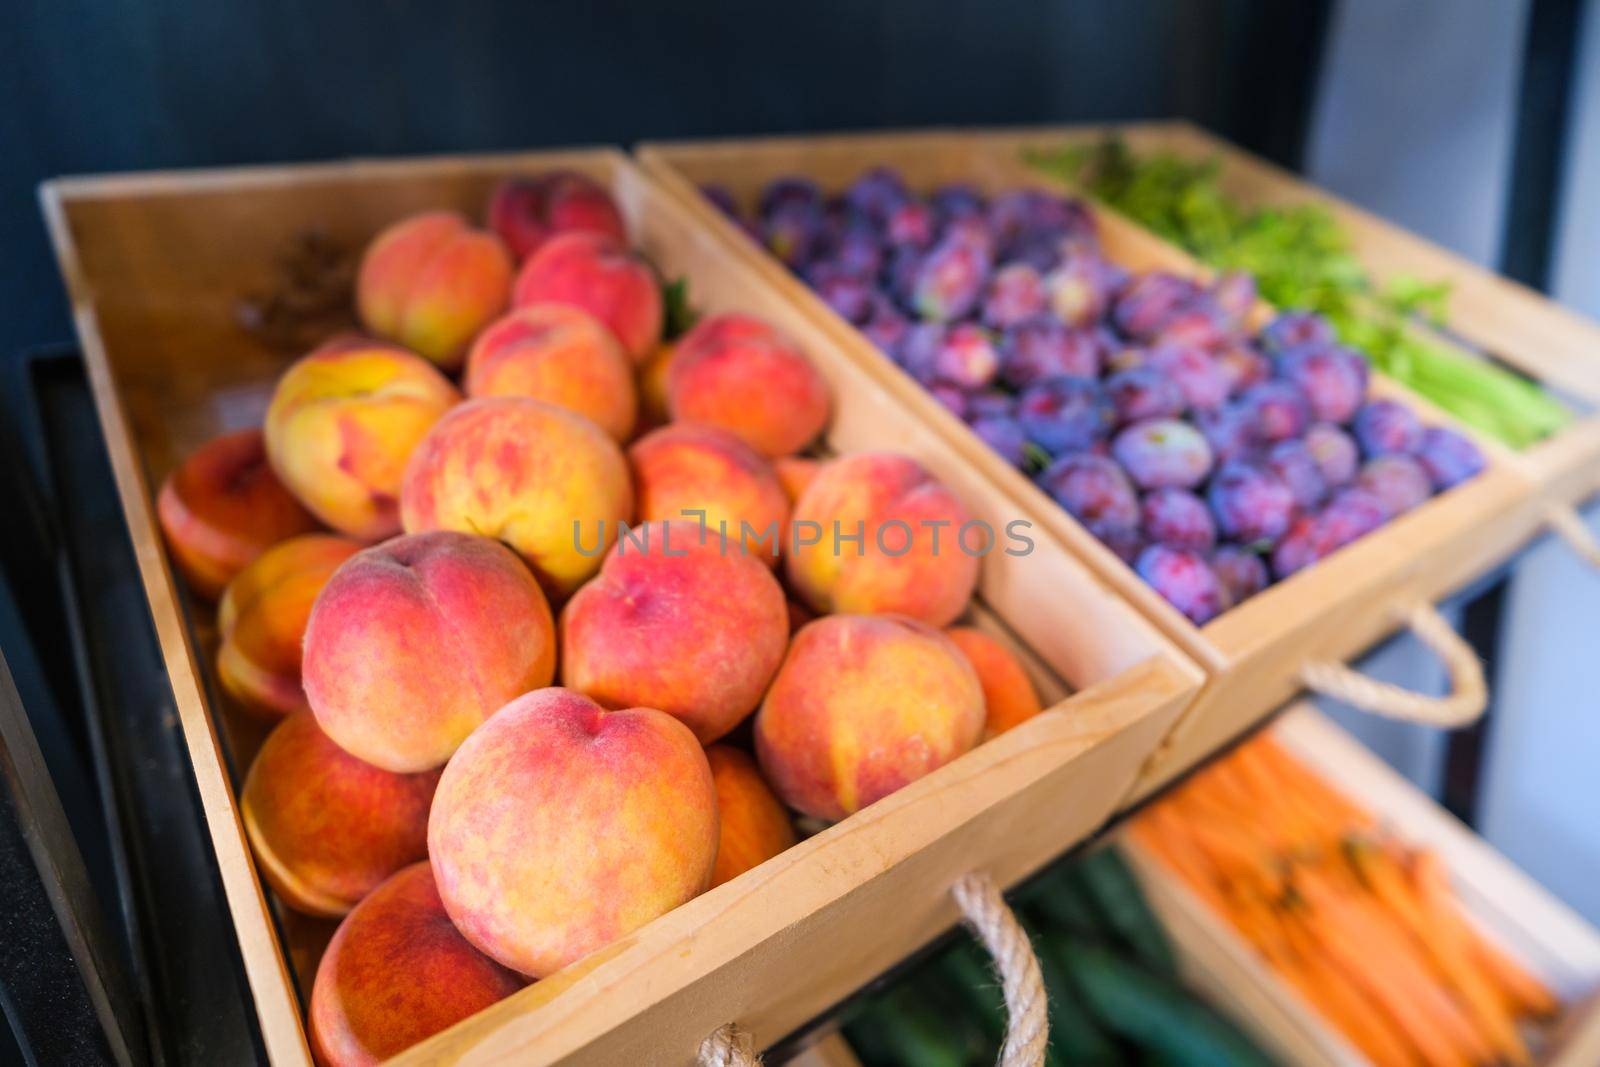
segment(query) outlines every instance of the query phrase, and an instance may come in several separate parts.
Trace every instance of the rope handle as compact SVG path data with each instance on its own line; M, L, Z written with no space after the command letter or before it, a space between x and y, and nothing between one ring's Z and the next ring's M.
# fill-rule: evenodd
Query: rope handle
M1560 504L1549 504L1545 511L1545 522L1582 560L1595 569L1600 570L1600 543L1575 509L1569 506Z
M1048 1002L1040 968L1026 934L987 874L971 873L957 881L950 890L967 924L989 952L1001 984L1008 1017L1007 1035L996 1067L1041 1067L1048 1044ZM762 1060L754 1051L752 1036L732 1022L717 1029L702 1042L698 1052L697 1067L757 1067Z
M1369 677L1341 663L1313 661L1301 666L1301 679L1307 688L1368 712L1408 722L1450 728L1465 726L1480 717L1488 705L1488 693L1482 666L1473 650L1430 604L1421 604L1409 610L1405 620L1410 630L1444 662L1450 677L1450 692L1442 696L1426 695Z

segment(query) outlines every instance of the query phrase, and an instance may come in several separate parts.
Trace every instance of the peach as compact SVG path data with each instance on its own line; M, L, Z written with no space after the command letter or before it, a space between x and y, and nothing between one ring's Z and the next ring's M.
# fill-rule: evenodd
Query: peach
M502 964L531 977L543 977L630 932L701 893L709 883L718 844L717 798L705 754L689 729L668 714L648 708L608 711L572 689L548 688L525 695L500 710L463 744L444 771L429 820L429 851L441 897L455 925L469 941Z
M440 211L419 214L399 221L381 232L364 251L356 282L356 298L360 320L373 335L404 345L446 370L458 368L474 336L506 309L514 265L505 247L495 235L472 229L459 213Z
M689 423L675 423L653 431L640 438L628 451L637 499L637 516L642 521L689 520L703 526L709 535L776 567L789 517L789 502L771 464L739 438L720 428Z
M801 450L821 433L828 421L830 405L827 383L803 352L766 323L747 315L729 314L705 319L679 341L667 375L668 404L673 419L718 425L735 433L767 456L781 456Z
M349 335L330 341L294 363L279 380L267 413L265 429L266 452L278 477L318 519L337 530L368 542L400 532L398 497L408 457L436 421L461 398L452 385L430 363L397 346Z
M573 305L589 312L609 327L635 363L643 362L660 342L664 326L664 305L659 283L651 267L619 240L598 233L578 231L560 234L548 240L526 261L516 279L512 299L514 307L547 302Z
M315 976L308 1015L309 1038L318 1067L373 1067L522 989L526 980L480 953L457 932L447 915L427 862L404 868L377 888L345 918L329 943Z
M791 505L799 499L823 465L819 460L797 456L785 456L774 459L774 468Z
M532 574L508 548L485 537L442 531L399 537L356 554L339 568L316 599L306 630L302 679L310 705L323 729L351 754L393 772L417 772L442 765L468 735L508 700L552 681L555 661L554 628L548 603Z
M637 418L637 394L631 362L609 330L589 313L567 304L533 304L516 310L492 324L475 341L467 359L464 387L468 396L524 396L543 401L590 418L619 443L630 438Z
M363 547L359 542L335 535L307 534L286 540L268 550L237 575L224 592L218 611L218 630L222 638L216 665L223 690L248 709L266 715L283 715L307 706L300 679L302 643L312 605L323 586L344 561Z
M647 428L663 425L671 420L667 397L667 380L675 350L673 345L663 342L640 366L638 374L638 387L641 421Z
M217 597L232 578L275 542L316 528L316 521L279 480L268 463L265 440L261 430L247 429L215 437L189 455L163 482L157 500L157 515L175 564L196 594L210 599Z
M556 171L531 178L509 178L501 182L492 193L488 208L488 225L501 239L518 262L523 261L555 234L572 231L595 232L626 243L627 235L623 221L609 193L592 179L573 171Z
M989 548L981 530L962 531L970 516L952 493L911 458L899 454L878 452L849 455L828 463L819 470L793 509L786 564L790 587L818 613L902 613L936 626L949 625L963 612L972 595L978 575L978 552Z
M767 567L731 546L725 549L713 534L702 539L700 527L690 522L647 523L622 536L608 555L597 577L574 595L561 614L562 683L609 707L647 706L679 718L704 744L723 736L755 708L782 659L789 634L784 591Z
M755 719L756 753L767 780L786 805L817 818L836 821L876 801L969 751L978 741L984 722L983 696L977 676L958 648L940 631L910 618L879 615L834 615L810 623L798 633Z
M986 712L985 737L993 737L1042 712L1041 702L1033 683L1017 658L1006 646L988 634L969 626L954 626L944 631L963 653L974 668L983 692Z
M790 815L770 789L751 756L739 749L720 744L707 747L706 753L716 791L720 825L719 846L711 883L714 888L793 846L797 839Z
M625 459L619 448L594 422L566 410L530 398L504 397L468 400L442 419L413 455L402 490L401 507L405 530L454 529L499 538L522 556L551 596L563 599L598 569L604 552L633 513L633 492Z
M425 857L428 813L440 773L436 770L415 774L396 774L368 764L343 750L321 730L310 711L299 711L282 720L268 736L250 767L241 797L242 818L263 876L290 908L317 916L342 916L394 872Z

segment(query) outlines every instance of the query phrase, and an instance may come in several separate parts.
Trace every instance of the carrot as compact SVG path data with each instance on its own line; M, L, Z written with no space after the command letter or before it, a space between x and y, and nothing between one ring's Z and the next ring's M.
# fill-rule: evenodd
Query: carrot
M1285 921L1283 925L1286 937L1294 948L1299 967L1302 993L1316 1010L1378 1067L1414 1067L1421 1062L1417 1050L1362 989L1353 984L1321 952L1313 937L1301 924Z
M1226 915L1226 904L1218 888L1220 880L1206 857L1196 849L1174 820L1173 814L1162 805L1157 805L1144 813L1133 823L1132 830L1136 838L1176 873L1209 906L1219 915Z
M1437 921L1437 910L1425 906L1393 854L1369 843L1356 844L1350 851L1351 860L1362 880L1400 926L1407 930L1414 944L1432 963L1439 974L1459 995L1482 1036L1506 1062L1518 1065L1530 1064L1531 1057L1516 1030L1516 1026L1497 989L1463 949L1459 938Z
M1411 878L1422 900L1437 915L1440 928L1450 932L1467 953L1490 977L1512 1012L1540 1018L1552 1018L1559 1010L1559 1002L1547 987L1478 932L1463 916L1450 888L1447 874L1441 861L1433 853L1419 853L1411 864Z

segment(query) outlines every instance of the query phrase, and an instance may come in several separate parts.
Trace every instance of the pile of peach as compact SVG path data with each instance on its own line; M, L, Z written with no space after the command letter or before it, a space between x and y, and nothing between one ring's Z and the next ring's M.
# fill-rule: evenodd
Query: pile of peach
M605 190L575 173L504 182L491 199L488 231L443 211L402 219L371 242L359 269L358 310L366 334L335 337L286 369L261 428L222 436L199 449L166 480L157 505L174 560L196 595L220 598L218 677L235 703L278 721L248 771L241 811L262 874L289 908L343 918L315 976L308 1027L317 1058L330 1067L377 1062L545 976L794 844L793 811L824 822L844 818L1040 710L1029 678L1004 645L957 621L968 609L979 562L932 535L968 521L962 503L911 458L885 452L802 459L830 418L828 386L806 355L770 326L744 314L709 318L666 344L662 287L652 267L627 245L623 220ZM789 536L799 524L818 531L865 526L862 543Z

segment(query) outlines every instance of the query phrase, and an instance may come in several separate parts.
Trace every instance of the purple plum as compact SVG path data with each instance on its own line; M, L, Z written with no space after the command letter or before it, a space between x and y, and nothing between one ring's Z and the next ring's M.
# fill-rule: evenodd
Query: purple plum
M1233 343L1225 346L1215 353L1215 362L1226 384L1230 396L1237 395L1249 387L1268 380L1273 372L1271 362L1256 349L1245 343Z
M909 200L898 205L890 214L885 224L885 237L892 246L925 249L932 243L935 225L934 210L924 202Z
M1319 464L1304 440L1291 439L1278 442L1269 447L1262 464L1288 486L1298 507L1309 510L1320 504L1328 489Z
M811 179L800 176L784 176L774 180L763 189L758 202L758 214L765 218L784 208L797 205L820 213L823 202L823 197L819 186Z
M1360 461L1359 449L1353 437L1343 429L1330 423L1316 423L1307 430L1302 441L1316 462L1325 485L1330 488L1336 488L1347 484L1355 478Z
M1170 487L1191 488L1202 483L1212 469L1213 455L1204 435L1190 423L1175 418L1145 420L1124 428L1112 441L1112 453L1136 484L1144 489Z
M1325 555L1349 544L1382 526L1389 519L1383 501L1366 489L1354 486L1339 490L1318 517L1319 535L1322 541Z
M1099 338L1092 331L1071 329L1053 318L1042 316L1008 329L1002 340L1002 377L1012 387L1022 389L1044 379L1065 375L1086 378L1097 378L1100 371L1103 353Z
M1025 466L1027 438L1018 421L1009 415L983 415L972 418L970 425L974 433L991 448L1016 467ZM975 404L970 397L967 406L970 417Z
M930 385L936 380L936 358L948 328L938 323L915 323L906 330L894 353L895 361L921 384Z
M910 323L889 300L879 297L874 302L873 309L867 321L862 327L863 333L883 352L892 356L897 351L910 327Z
M1251 275L1241 272L1231 272L1221 276L1212 286L1208 293L1227 330L1237 333L1244 330L1258 300L1258 292L1255 280Z
M1247 411L1236 403L1230 403L1216 411L1202 411L1195 414L1194 423L1205 437L1218 463L1251 458L1262 443L1256 435L1254 424Z
M814 206L801 203L787 203L765 217L760 230L761 241L766 248L791 268L797 268L809 260L822 236L821 215Z
M1220 407L1226 401L1229 392L1228 381L1214 357L1202 349L1179 345L1158 345L1150 350L1146 361L1173 379L1183 393L1188 406L1197 411L1210 411Z
M1208 498L1220 532L1224 537L1248 545L1274 543L1287 531L1294 511L1294 496L1284 482L1262 467L1246 462L1232 461L1222 465L1210 484Z
M1152 543L1203 552L1210 551L1216 540L1215 522L1205 503L1196 495L1188 490L1168 487L1154 490L1146 494L1141 501L1141 533Z
M1105 386L1120 422L1125 424L1152 418L1176 417L1182 414L1186 406L1185 397L1174 381L1158 369L1146 366L1133 368L1115 373L1106 379Z
M948 328L934 355L934 374L938 380L969 391L985 387L994 379L999 367L999 355L988 332L973 323L960 323Z
M1435 491L1442 492L1475 476L1485 468L1485 459L1477 445L1464 435L1452 429L1441 427L1430 427L1424 431L1416 457L1430 478Z
M947 237L932 249L918 266L911 284L910 305L919 316L927 321L950 322L966 317L976 306L991 265L989 255L981 246L970 241Z
M969 417L975 420L982 417L1010 417L1014 414L1017 397L1001 389L989 388L977 391L969 397Z
M941 223L966 216L983 214L985 209L984 199L978 191L970 185L960 184L947 184L936 189L929 199L929 203L937 215Z
M967 393L958 386L945 382L936 382L927 386L928 392L946 408L959 418L965 420L967 413Z
M808 280L817 294L831 309L851 323L858 324L864 323L875 311L874 293L870 283L861 278L839 270L831 264L821 264L808 271Z
M1351 350L1333 345L1299 345L1284 351L1276 359L1277 376L1298 386L1309 404L1314 418L1320 421L1342 424L1349 422L1365 399L1368 381L1368 368L1365 359Z
M1238 604L1264 589L1269 582L1270 576L1266 565L1261 556L1235 545L1224 545L1217 548L1210 558L1210 564L1228 596L1230 604Z
M1102 541L1135 537L1140 519L1139 505L1133 486L1121 468L1110 458L1093 454L1080 453L1060 457L1037 476L1037 483L1059 504Z
M1367 461L1361 468L1356 480L1356 486L1369 492L1381 502L1388 517L1394 518L1420 505L1432 495L1432 483L1424 467L1414 457L1403 455L1382 455Z
M1078 254L1064 258L1052 268L1043 280L1045 299L1051 311L1063 322L1070 326L1086 327L1098 321L1104 314L1111 298L1111 282L1103 261L1094 255Z
M1288 381L1272 380L1249 387L1241 395L1238 402L1254 424L1256 434L1263 442L1270 443L1302 436L1311 420L1311 409L1305 397L1298 387Z
M1284 579L1317 562L1324 554L1321 517L1314 515L1302 515L1296 519L1272 550L1272 570L1278 579Z
M1227 606L1227 598L1221 582L1203 555L1198 552L1161 545L1151 545L1141 552L1135 564L1136 572L1163 597L1196 625L1202 625L1223 612Z
M1422 444L1423 428L1414 411L1395 400L1377 400L1366 404L1357 411L1353 424L1354 435L1364 455L1368 458L1383 455L1407 455L1415 453Z
M1126 336L1138 340L1148 340L1154 337L1168 321L1189 305L1198 294L1198 288L1191 280L1167 272L1151 272L1133 278L1117 296L1112 311L1114 325Z
M999 269L991 277L982 302L981 319L987 326L1001 330L1016 326L1041 314L1045 310L1046 296L1043 282L1038 271L1025 263L1013 263Z
M1028 438L1053 456L1087 449L1103 439L1114 424L1114 410L1100 385L1091 378L1057 376L1036 382L1023 391L1017 403L1016 414Z
M862 174L845 190L844 199L850 209L880 224L886 221L895 208L909 199L909 193L903 179L897 171L888 167L877 167Z
M1269 352L1279 352L1307 344L1330 345L1336 340L1332 326L1323 318L1315 313L1298 311L1281 314L1263 329L1260 334L1261 345Z

